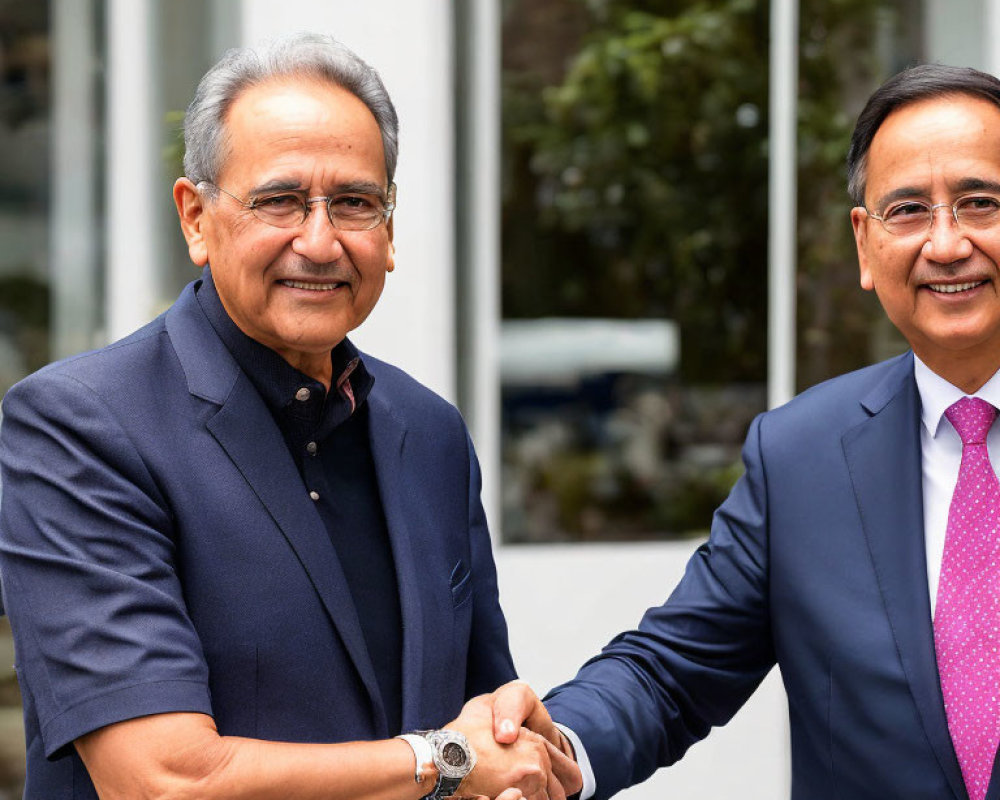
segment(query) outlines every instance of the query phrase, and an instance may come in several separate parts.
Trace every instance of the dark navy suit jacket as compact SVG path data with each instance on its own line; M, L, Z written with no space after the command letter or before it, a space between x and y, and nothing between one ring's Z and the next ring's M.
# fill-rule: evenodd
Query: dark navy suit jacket
M97 797L70 742L97 727L132 717L170 711L211 713L222 734L301 742L358 740L387 737L386 703L401 703L404 729L440 726L458 714L465 699L514 677L480 495L480 472L464 425L456 409L395 368L368 357L364 360L375 381L369 402L371 446L396 566L403 625L403 698L382 698L358 620L367 612L353 603L336 553L269 410L222 344L197 303L193 283L167 313L120 343L44 368L6 395L0 445L3 491L0 513L0 566L4 595L15 638L17 668L24 701L28 757L27 797L48 800Z
M967 796L949 736L936 664L927 580L923 522L919 402L911 353L815 387L781 408L760 416L751 426L744 448L745 473L714 517L709 541L695 552L681 582L664 605L647 611L637 630L619 636L571 682L555 690L546 702L553 716L579 733L595 768L598 798L605 798L679 758L691 744L731 717L777 661L787 690L791 728L793 800L964 800ZM987 798L1000 798L997 769Z

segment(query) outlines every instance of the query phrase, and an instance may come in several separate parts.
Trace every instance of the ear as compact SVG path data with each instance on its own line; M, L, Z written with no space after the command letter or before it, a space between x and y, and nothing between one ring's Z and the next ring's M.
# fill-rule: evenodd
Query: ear
M179 178L175 183L173 189L173 196L179 219L182 232L188 245L189 257L197 266L202 267L208 262L208 249L204 233L206 207L204 199L195 186L188 178Z
M867 254L868 240L868 223L870 218L864 208L856 207L851 210L851 221L855 240L860 272L860 285L864 290L873 291L875 287L874 280L870 267L870 261Z
M387 249L386 271L392 273L395 268L395 249L393 241L393 226L394 218L391 216L386 224L388 236Z

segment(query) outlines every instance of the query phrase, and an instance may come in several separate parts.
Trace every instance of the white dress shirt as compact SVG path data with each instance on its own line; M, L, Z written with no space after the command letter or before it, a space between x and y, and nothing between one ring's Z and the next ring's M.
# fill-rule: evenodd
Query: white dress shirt
M916 382L922 409L921 439L924 528L923 532L926 551L927 579L932 617L935 609L950 503L957 482L963 445L958 433L944 415L948 407L967 395L931 370L918 357L914 356ZM592 797L596 788L595 777L584 747L578 736L566 727L558 725L570 739L583 775L582 800ZM994 424L987 435L987 446L993 471L1000 476L1000 425ZM972 396L979 397L1000 410L1000 371Z

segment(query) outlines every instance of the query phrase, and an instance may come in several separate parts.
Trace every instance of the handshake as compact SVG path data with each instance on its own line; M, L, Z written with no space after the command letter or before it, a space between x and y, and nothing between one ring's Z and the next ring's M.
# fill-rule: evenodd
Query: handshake
M564 800L582 789L582 776L575 760L572 745L555 725L536 694L524 682L514 681L497 689L494 693L473 698L464 706L460 716L445 727L463 733L475 751L477 758L475 767L460 785L457 796L467 798L506 800Z

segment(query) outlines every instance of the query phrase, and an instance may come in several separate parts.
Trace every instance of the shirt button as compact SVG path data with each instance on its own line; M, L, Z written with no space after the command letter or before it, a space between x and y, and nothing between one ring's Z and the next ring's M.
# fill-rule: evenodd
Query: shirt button
M306 446L306 451L311 455L316 455L318 448L317 443L313 441L309 441Z
M311 395L310 389L306 387L302 387L296 392L295 396L296 400L301 402L305 402L309 400Z
M314 501L318 501L320 499L320 495L315 491L310 491L309 494L310 498Z

